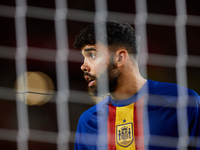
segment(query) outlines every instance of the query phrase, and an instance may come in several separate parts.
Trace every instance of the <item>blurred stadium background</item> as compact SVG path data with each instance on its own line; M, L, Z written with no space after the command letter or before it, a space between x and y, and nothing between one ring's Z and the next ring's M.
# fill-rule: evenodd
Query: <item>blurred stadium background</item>
M62 32L67 35L66 39L67 47L69 51L66 63L65 70L59 71L57 65L60 63L56 61L58 47L58 26L56 27L56 23L55 15L57 8L55 0L27 0L23 1L5 0L1 0L0 5L0 98L0 150L27 150L26 146L20 148L20 139L19 126L24 127L20 123L19 119L24 117L28 128L28 137L22 137L22 141L28 144L28 150L50 150L63 149L57 145L60 145L59 134L63 131L70 131L69 138L62 138L67 140L66 144L69 150L73 149L74 136L79 116L87 109L96 103L92 99L88 94L87 85L84 79L80 67L83 60L80 51L73 48L73 42L81 29L94 22L95 18L96 6L94 0L66 0L67 8L65 19L66 29ZM175 0L167 0L163 1L157 0L146 0L147 18L145 22L148 54L147 61L147 72L146 76L150 79L165 82L177 83L178 79L176 67L177 54L176 26L177 8ZM18 40L17 29L25 31L25 46L27 43L27 54L25 57L25 70L31 72L41 72L49 76L53 82L54 86L54 92L49 102L42 105L27 105L27 107L21 107L28 116L20 116L18 102L17 101L15 88L18 74L16 61L17 55ZM186 85L200 94L200 41L200 8L199 10L200 3L196 0L186 0L186 11L187 19L185 23L186 35L186 48L187 52L186 71ZM133 0L125 0L121 1L115 0L106 0L107 10L107 19L125 21L135 26L136 10L136 2ZM60 81L57 80L62 72L66 77L66 88L69 84L69 93L66 98L64 110L66 109L66 113L59 109L58 97ZM27 6L25 13L25 26L24 30L16 27L17 13L17 7L24 2ZM69 123L69 128L61 126ZM142 63L144 57L140 57ZM62 124L63 119L65 120Z

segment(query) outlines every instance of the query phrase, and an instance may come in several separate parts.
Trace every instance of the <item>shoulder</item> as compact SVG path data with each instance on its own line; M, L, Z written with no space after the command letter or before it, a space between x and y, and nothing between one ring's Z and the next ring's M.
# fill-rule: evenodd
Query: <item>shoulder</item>
M104 100L87 110L80 116L76 132L75 145L75 149L96 149L95 145L92 145L91 143L95 144L97 141L98 127L98 123L99 121L105 124L106 117L103 116L105 115L100 115L98 114L103 112L102 111L106 112L108 105L109 97L108 97L104 99ZM102 120L103 118L105 120ZM99 120L100 118L101 120ZM80 144L81 143L83 144Z
M149 94L154 96L151 97L159 97L159 99L161 98L166 101L167 101L176 105L178 97L181 96L187 98L188 98L188 103L191 103L188 105L198 106L200 102L200 98L198 94L193 90L173 83L160 82L158 81L148 80L149 84L148 83L149 89Z
M101 110L105 110L101 108L104 107L106 107L108 103L109 99L109 97L106 98L97 104L93 106L84 112L82 114L79 119L79 123L86 123L90 120L94 118L97 114L97 111Z
M196 97L200 96L193 90L179 85L172 83L161 82L157 81L150 80L148 81L149 83L149 92L153 94L162 95L175 96L179 96L177 95L183 93L181 92L185 92L188 94L186 95L193 96L198 96Z

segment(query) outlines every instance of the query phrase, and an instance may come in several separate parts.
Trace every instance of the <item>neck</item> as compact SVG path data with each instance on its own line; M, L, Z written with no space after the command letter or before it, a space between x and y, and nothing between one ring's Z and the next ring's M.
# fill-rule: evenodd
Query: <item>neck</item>
M116 100L121 100L126 99L132 96L138 92L146 82L146 78L145 80L140 74L137 68L135 69L137 70L129 71L125 71L125 73L122 73L119 79L119 82L116 90L114 91L116 92L111 93L111 97Z

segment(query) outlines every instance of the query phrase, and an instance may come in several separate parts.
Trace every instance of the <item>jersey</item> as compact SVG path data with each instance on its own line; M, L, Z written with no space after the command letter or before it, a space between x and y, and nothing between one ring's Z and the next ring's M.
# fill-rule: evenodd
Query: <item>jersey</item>
M111 96L109 96L99 103L84 112L79 119L76 133L75 144L75 150L146 150L144 149L153 150L176 150L179 145L179 139L183 131L188 135L187 143L185 143L188 149L195 150L200 150L200 99L198 94L192 90L175 84L155 81L149 79L141 89L136 94L129 98L124 100L113 100ZM184 101L187 107L176 107L181 105Z

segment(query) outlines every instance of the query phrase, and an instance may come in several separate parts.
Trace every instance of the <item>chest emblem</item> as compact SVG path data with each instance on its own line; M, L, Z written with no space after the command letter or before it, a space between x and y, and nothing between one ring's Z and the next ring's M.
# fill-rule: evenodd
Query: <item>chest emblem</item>
M118 125L116 127L116 140L117 144L123 147L128 147L133 141L133 123L131 122L129 123Z

